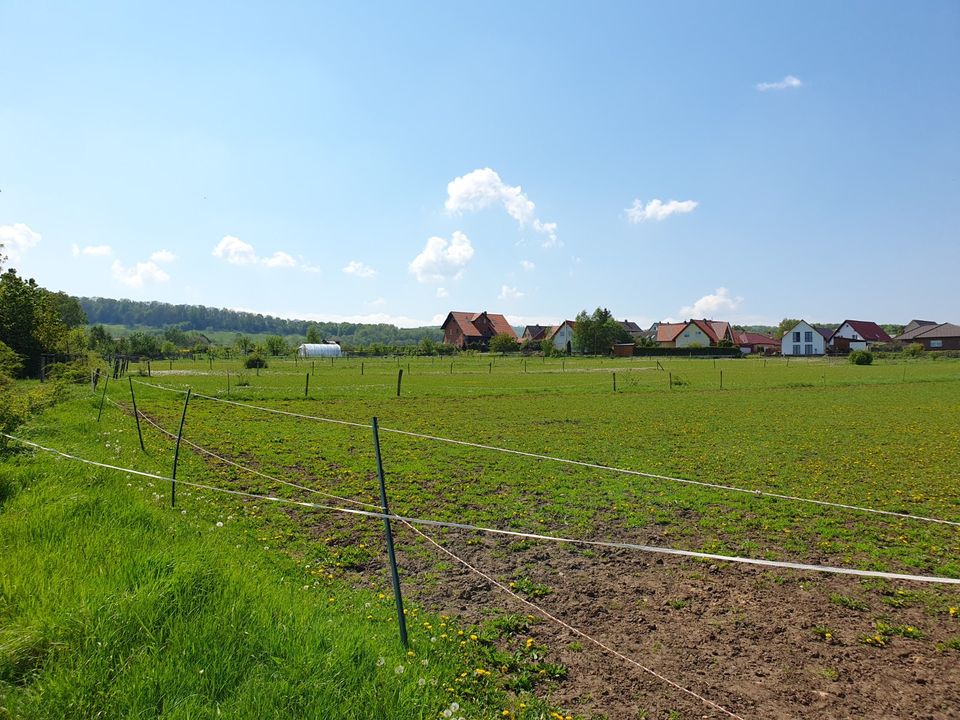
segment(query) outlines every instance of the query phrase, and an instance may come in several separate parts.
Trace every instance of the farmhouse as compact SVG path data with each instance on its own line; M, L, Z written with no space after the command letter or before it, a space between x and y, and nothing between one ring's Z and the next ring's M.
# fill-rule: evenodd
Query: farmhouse
M842 352L856 350L867 350L872 344L892 342L890 336L876 323L868 321L846 320L834 331L828 343L836 350Z
M566 320L558 326L551 327L545 335L544 340L550 342L556 349L569 354L572 350L573 335L576 323L570 320Z
M635 340L643 336L645 332L637 323L627 320L622 321L618 321L623 330L634 340Z
M715 346L722 341L726 340L732 345L735 341L732 329L728 322L701 320L692 320L682 323L657 323L656 328L657 332L656 341L661 347L706 347Z
M521 341L537 342L543 340L547 332L550 328L546 326L536 325L526 325L521 336Z
M780 343L774 338L759 333L747 332L736 333L736 343L743 354L770 354L774 353L780 349Z
M960 326L949 323L920 325L905 331L895 338L896 341L921 344L926 350L960 350Z
M823 331L811 325L802 319L798 324L786 332L781 339L781 353L785 356L802 356L825 355L827 347L827 340Z
M491 338L499 334L507 334L516 340L516 333L510 324L503 315L485 312L475 313L451 311L447 316L440 328L444 331L444 344L463 349L471 348L480 349L486 349Z
M903 329L900 335L894 338L894 340L899 340L904 339L904 336L910 333L922 330L923 329L930 329L930 327L938 325L939 323L932 321L912 319Z
M297 354L299 358L336 357L341 357L342 353L340 345L336 343L311 343L307 344L301 344L297 349Z

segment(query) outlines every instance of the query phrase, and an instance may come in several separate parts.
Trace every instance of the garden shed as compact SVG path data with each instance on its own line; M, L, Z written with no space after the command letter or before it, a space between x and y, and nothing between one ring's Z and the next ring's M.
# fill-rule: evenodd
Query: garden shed
M341 347L336 343L309 343L300 345L297 350L298 357L302 358L333 357L341 357L342 353Z

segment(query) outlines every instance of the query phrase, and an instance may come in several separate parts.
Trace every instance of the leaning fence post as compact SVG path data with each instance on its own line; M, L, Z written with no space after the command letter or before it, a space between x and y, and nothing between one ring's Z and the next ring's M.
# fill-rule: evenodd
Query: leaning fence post
M134 390L132 382L132 378L128 374L128 378L131 395L134 416L136 421L136 425L137 429L140 446L142 451L145 452L144 442L143 441L140 422L136 404Z
M309 391L310 372L306 374L305 389L305 397L308 397Z
M182 437L186 413L192 389L188 388L184 404L176 442L171 483L171 507L175 507L176 489L176 478L177 472L179 451Z
M614 372L612 373L613 381L613 391L615 394L616 390L616 373Z
M97 422L99 423L101 418L103 406L108 385L109 374L105 374L103 390L99 407L98 412Z
M401 393L401 386L403 374L403 370L401 367L398 371L397 388L397 397L400 397Z
M401 641L405 649L408 645L407 632L401 590L390 522L388 504L380 449L377 418L373 417L372 428L380 496L388 555L391 571L391 576L394 593Z

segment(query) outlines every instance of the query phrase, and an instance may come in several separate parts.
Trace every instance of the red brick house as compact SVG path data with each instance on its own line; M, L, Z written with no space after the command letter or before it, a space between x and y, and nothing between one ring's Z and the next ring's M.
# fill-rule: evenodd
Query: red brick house
M451 311L440 327L444 332L444 343L460 349L487 349L490 339L499 334L506 334L517 340L516 333L510 324L502 314L495 314L486 312L476 313Z

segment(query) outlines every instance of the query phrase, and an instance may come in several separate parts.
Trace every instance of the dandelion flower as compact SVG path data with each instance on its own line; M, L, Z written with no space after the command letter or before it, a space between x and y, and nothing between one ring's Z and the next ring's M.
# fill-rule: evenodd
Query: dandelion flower
M379 656L376 662L377 667L381 667L385 665L385 659L383 656Z
M395 674L399 675L404 673L405 669L403 665L397 665L394 670Z

